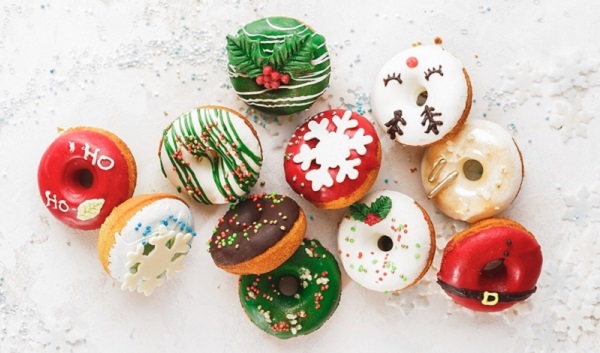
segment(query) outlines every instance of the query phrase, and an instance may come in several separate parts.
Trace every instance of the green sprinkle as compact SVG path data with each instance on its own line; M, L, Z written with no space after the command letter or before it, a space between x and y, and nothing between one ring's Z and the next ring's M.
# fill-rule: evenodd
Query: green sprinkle
M415 254L415 259L418 259L422 256L418 253Z
M353 226L349 229L353 232L357 231L355 230L357 229Z

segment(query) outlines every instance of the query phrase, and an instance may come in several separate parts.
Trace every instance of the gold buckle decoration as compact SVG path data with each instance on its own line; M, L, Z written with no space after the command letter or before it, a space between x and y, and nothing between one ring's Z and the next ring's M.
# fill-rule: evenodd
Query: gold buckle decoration
M496 305L499 301L499 294L496 292L492 292L484 291L483 296L483 300L482 298L481 302L483 305L492 306Z

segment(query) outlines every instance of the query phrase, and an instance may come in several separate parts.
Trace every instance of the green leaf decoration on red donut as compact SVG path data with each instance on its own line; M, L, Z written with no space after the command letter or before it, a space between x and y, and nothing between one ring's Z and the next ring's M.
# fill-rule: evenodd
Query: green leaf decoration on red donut
M227 36L227 48L229 55L229 65L235 66L238 73L242 73L254 79L262 74L264 66L271 66L273 69L283 73L293 74L300 74L313 68L311 62L315 48L313 42L308 40L311 34L301 35L293 34L274 46L272 54L267 55L261 50L259 41L250 39L246 34L242 33L236 36Z
M363 222L371 226L378 223L383 219L386 218L390 211L392 206L392 203L390 198L386 196L381 196L378 198L368 206L364 203L356 203L350 206L349 209L351 217L358 221Z

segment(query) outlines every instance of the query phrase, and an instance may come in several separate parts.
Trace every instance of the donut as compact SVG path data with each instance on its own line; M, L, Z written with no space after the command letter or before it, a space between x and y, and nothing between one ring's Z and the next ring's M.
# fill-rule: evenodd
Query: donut
M384 190L369 193L361 201L350 206L348 214L340 222L338 233L338 253L344 268L351 279L367 289L382 292L395 292L409 287L415 284L423 277L430 267L434 256L435 246L435 234L433 225L426 211L413 199L397 191Z
M267 114L282 115L293 114L307 109L321 96L328 86L331 70L329 57L324 38L307 25L296 19L284 17L268 17L248 24L239 30L235 36L227 36L228 65L227 70L233 88L241 99L250 106Z
M318 240L305 239L295 253L279 267L272 271L261 275L244 275L239 278L239 296L245 313L256 326L265 332L281 339L285 339L308 334L317 330L329 319L338 306L341 294L341 273L337 262L333 255L323 247Z
M460 132L446 141L429 147L425 150L421 164L421 178L425 191L438 209L451 218L472 223L482 219L492 217L508 208L519 192L524 176L524 167L519 148L508 132L496 123L484 120L471 120L466 122Z
M75 127L66 130L48 146L41 158L38 169L38 183L40 195L46 207L55 218L70 227L83 230L98 229L113 209L132 196L136 185L137 171L135 160L129 148L118 136L106 130L93 127Z
M321 208L328 209L336 209L348 206L357 201L366 194L374 183L379 172L382 152L380 142L374 127L365 117L348 110L336 109L322 112L306 120L296 131L289 142L284 155L284 168L286 180L293 190L308 201Z
M377 75L371 103L375 120L391 139L404 145L415 146L427 146L455 134L467 118L471 108L472 90L468 74L460 61L450 53L438 46L416 46L399 53L384 64Z
M294 200L286 196L273 193L269 194L251 195L235 204L220 218L210 240L209 251L216 266L228 272L239 275L246 274L260 274L273 270L289 258L296 250L304 237L306 229L306 218L304 212Z
M121 289L143 293L147 296L151 295L156 287L160 286L175 273L183 269L183 261L190 249L192 241L196 234L193 229L193 217L190 210L185 202L179 198L169 194L159 193L134 196L114 209L101 227L98 240L98 256L105 271L112 277L121 283Z
M176 188L179 193L185 194L194 200L206 204L222 204L234 201L247 194L258 178L262 163L262 148L256 131L247 119L231 109L217 106L202 106L176 118L163 132L159 150L159 157L163 174Z
M519 223L508 219L490 218L478 222L453 237L445 247L439 271L437 275L439 285L456 303L471 310L489 312L504 310L530 297L536 290L536 284L541 271L542 261L542 254L540 246L533 235Z

